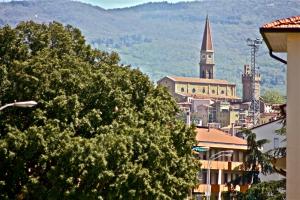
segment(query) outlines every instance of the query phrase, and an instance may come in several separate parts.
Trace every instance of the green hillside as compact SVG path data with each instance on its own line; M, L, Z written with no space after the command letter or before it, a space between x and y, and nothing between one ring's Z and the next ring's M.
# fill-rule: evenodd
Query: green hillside
M27 1L4 3L0 3L0 26L7 24L14 25L23 20L33 20L39 22L57 21L79 27L91 45L98 48L119 53L124 64L130 64L134 67L138 67L155 81L166 75L193 76L198 76L199 53L206 14L210 17L214 43L216 64L217 78L226 79L237 84L241 89L241 75L244 65L250 61L250 50L246 43L246 39L260 37L259 28L263 24L279 18L289 17L300 13L300 2L296 0L250 0L246 1L236 0L206 0L195 2L170 4L165 2L161 3L150 3L129 8L108 10L78 2L63 0L40 0L38 1ZM263 90L273 88L285 93L285 67L269 57L265 44L260 47L258 62L262 76L262 82Z

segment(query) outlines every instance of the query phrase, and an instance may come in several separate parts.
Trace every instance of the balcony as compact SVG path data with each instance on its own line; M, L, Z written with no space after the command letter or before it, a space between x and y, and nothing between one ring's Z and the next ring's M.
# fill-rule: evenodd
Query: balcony
M223 184L220 185L216 184L212 184L211 187L211 191L212 193L216 193L221 192L228 191L228 189L227 185ZM204 184L200 184L196 186L193 191L195 193L204 193L208 191L208 185ZM247 185L237 185L235 189L236 191L245 192L249 189L249 185L245 184Z
M239 162L223 161L211 161L211 164L210 169L214 169L229 170L241 170L237 168L243 164L243 162ZM202 160L200 161L201 163L201 169L208 169L208 160Z
M212 184L211 187L211 192L213 193L217 193L221 191L221 192L226 191L228 191L228 187L225 185ZM193 192L198 193L206 193L204 192L208 191L208 185L204 184L201 184L195 187Z

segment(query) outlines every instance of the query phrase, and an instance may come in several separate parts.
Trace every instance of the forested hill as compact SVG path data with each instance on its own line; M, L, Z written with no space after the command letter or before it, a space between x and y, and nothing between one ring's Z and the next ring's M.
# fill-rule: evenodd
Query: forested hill
M199 52L206 14L210 17L214 43L216 64L217 78L226 79L239 85L241 84L241 76L243 65L249 61L250 50L246 43L246 39L260 37L258 30L261 25L276 19L300 14L300 0L250 0L246 1L236 0L206 0L195 2L170 4L165 2L159 3L150 3L130 8L107 10L94 6L74 1L60 0L37 0L35 1L18 1L6 3L0 3L0 25L9 24L13 26L24 20L33 20L39 22L57 21L79 27L87 39L94 47L110 51L117 51L121 56L123 64L130 64L134 67L138 67L155 81L166 75L197 76L198 72ZM259 52L258 62L262 75L263 88L274 88L285 91L285 67L274 61L268 56L266 47L263 43Z

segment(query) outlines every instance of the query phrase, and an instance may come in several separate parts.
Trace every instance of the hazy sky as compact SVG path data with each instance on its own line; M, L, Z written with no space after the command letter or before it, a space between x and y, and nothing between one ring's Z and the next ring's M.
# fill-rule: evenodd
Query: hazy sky
M103 8L109 9L112 8L119 8L132 6L144 3L151 2L158 2L167 1L165 0L77 0L79 1L92 4L95 5L97 5ZM193 1L191 0L167 0L168 2L177 3L175 2L186 1Z

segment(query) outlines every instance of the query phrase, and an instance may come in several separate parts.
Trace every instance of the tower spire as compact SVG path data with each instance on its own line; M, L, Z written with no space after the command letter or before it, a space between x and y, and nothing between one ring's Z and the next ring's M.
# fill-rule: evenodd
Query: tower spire
M205 26L203 36L200 54L200 78L214 79L215 70L214 69L214 52L213 48L212 37L209 19L207 14L206 19Z
M205 27L203 35L201 50L202 51L213 51L213 47L211 31L209 19L207 14L206 18Z

